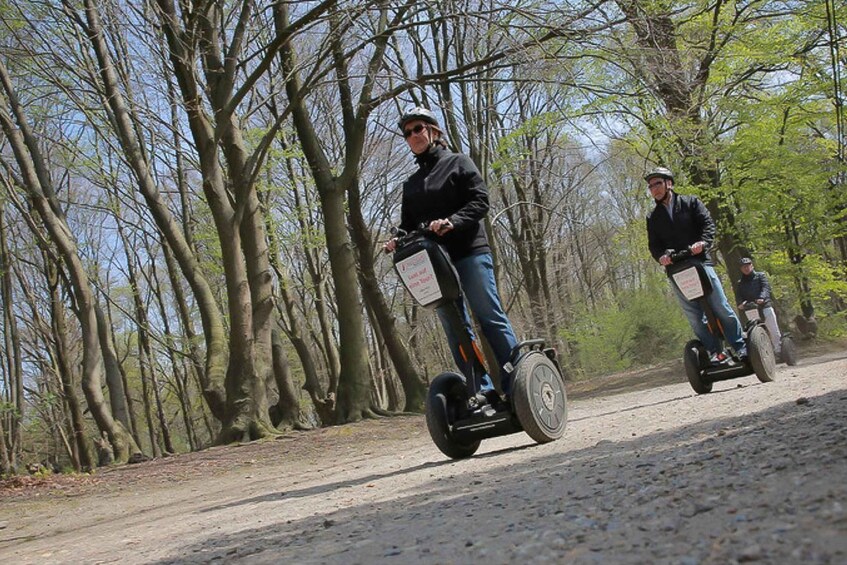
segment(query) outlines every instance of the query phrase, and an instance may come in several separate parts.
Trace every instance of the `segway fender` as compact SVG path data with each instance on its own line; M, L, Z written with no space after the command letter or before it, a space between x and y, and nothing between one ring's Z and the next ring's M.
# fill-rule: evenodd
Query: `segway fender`
M708 380L705 374L705 370L709 364L708 356L702 343L698 340L691 340L685 346L683 359L687 377L692 388L697 394L705 394L712 391L712 382Z
M564 383L556 364L543 353L533 350L522 356L515 370L515 377L513 385L512 400L515 412L524 430L534 440L539 443L546 443L560 438L564 433L567 421L567 401Z
M776 362L772 344L767 330L760 324L750 330L748 335L747 342L749 362L758 379L764 383L773 381L776 373Z
M452 430L452 425L466 413L467 397L465 380L462 375L450 372L439 374L431 383L428 392L426 402L426 421L428 430L433 441L440 451L451 458L458 459L470 457L476 452L480 444L479 440L467 442L456 440Z
M796 346L792 338L788 335L784 335L781 341L781 350L780 357L783 362L790 366L795 366L798 362L798 355Z

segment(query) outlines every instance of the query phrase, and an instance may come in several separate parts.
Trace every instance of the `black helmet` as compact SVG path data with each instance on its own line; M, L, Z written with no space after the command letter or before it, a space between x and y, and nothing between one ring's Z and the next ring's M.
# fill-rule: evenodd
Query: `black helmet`
M674 179L673 173L670 169L663 167L656 167L644 176L644 180L647 181L655 177L661 177L661 178L673 181Z
M407 122L414 120L420 120L436 126L438 126L438 122L433 113L425 107L414 107L403 114L398 122L398 127L402 132Z
M745 265L752 264L752 259L748 257L743 257L740 261L740 265Z

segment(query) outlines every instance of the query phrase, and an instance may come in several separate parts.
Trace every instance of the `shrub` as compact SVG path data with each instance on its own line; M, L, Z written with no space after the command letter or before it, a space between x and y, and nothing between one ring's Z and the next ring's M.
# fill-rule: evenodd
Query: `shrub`
M625 370L635 366L653 364L678 357L685 341L690 338L691 330L676 299L663 276L642 288L624 292L615 300L610 301L593 310L583 312L580 324L565 331L565 337L572 345L576 354L569 369L576 375L595 376Z

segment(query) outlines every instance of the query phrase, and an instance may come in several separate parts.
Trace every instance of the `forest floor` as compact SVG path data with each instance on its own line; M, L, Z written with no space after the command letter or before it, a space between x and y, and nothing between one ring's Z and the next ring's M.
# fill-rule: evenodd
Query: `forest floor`
M306 432L292 432L274 440L216 448L82 475L13 480L0 484L0 563L321 563L349 565L359 563L649 563L847 563L847 349L842 344L833 351L806 351L798 367L779 366L776 382L761 384L752 376L715 384L713 394L694 395L680 363L569 385L569 424L563 439L539 446L522 433L484 441L474 458L450 461L431 444L422 415L395 417Z

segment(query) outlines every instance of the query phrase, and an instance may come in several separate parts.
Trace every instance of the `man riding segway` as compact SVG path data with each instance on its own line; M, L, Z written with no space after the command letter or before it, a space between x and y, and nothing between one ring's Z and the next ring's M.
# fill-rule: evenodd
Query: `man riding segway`
M666 269L673 263L669 251L690 249L692 261L700 261L713 289L708 296L708 301L735 356L735 361L744 361L748 355L742 332L742 326L728 301L709 255L716 233L715 223L703 202L694 195L677 195L673 189L675 175L666 167L657 167L645 176L649 191L656 204L654 210L647 216L647 227L649 248L653 257ZM731 363L731 358L722 347L720 341L707 327L704 310L699 302L686 299L677 286L672 285L692 330L705 347L712 364Z
M783 334L780 330L772 300L771 287L766 273L755 270L752 259L748 257L743 257L740 262L742 275L736 284L736 298L738 302L738 309L744 313L748 320L755 321L763 319L774 348L777 359L790 365L794 365L798 362L796 348L791 337L788 333Z

